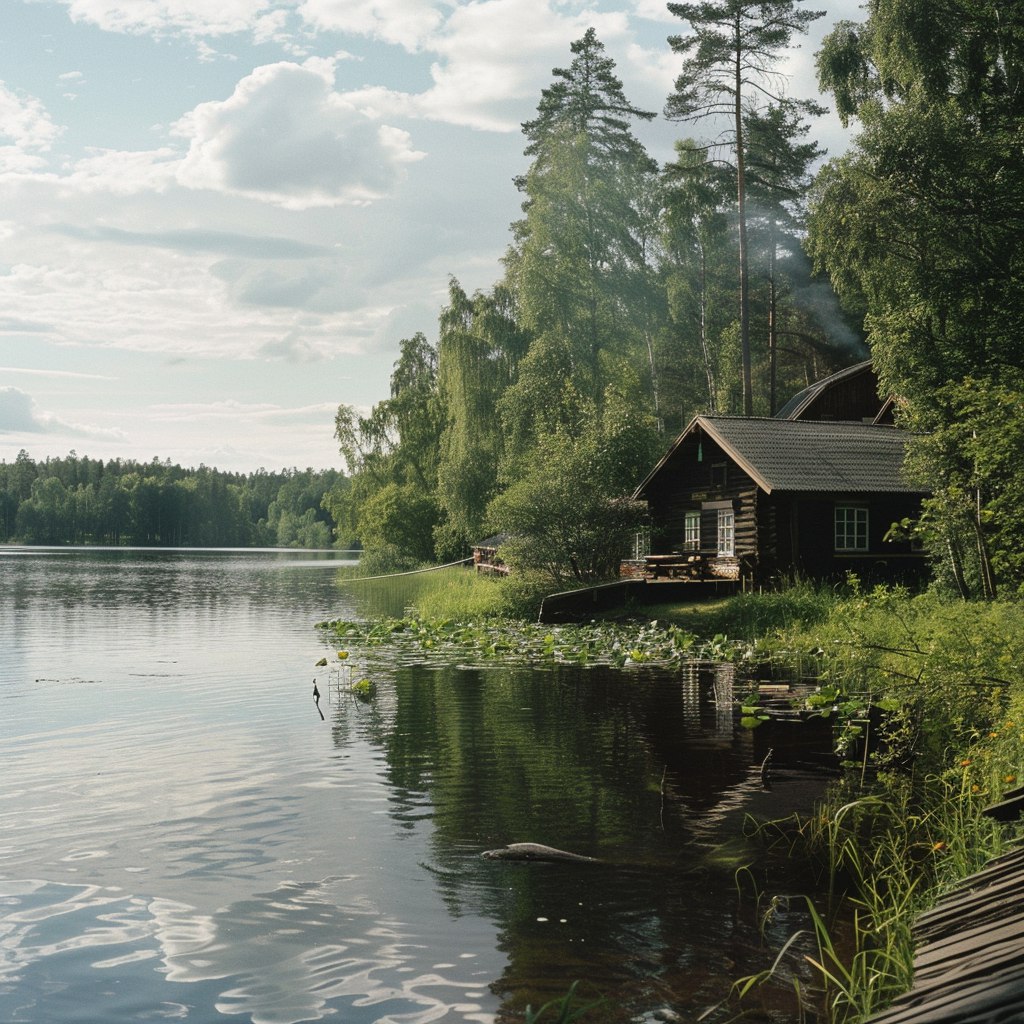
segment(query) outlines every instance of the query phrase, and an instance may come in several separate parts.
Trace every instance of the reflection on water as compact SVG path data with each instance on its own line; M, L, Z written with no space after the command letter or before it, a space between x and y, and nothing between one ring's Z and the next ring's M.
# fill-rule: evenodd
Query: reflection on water
M330 553L244 552L21 551L0 555L0 728L0 1020L15 1022L242 1020L288 1024L339 1015L347 1021L489 1021L564 993L573 981L608 998L605 1015L620 1020L667 1009L689 1019L723 997L735 976L768 964L754 901L737 899L736 876L741 866L768 894L796 883L743 838L745 814L778 815L809 805L822 786L818 773L783 763L771 792L761 786L762 739L736 726L730 672L517 668L395 663L351 653L352 676L371 675L378 694L369 704L354 699L336 670L315 667L328 651L313 622L362 612ZM515 841L541 842L602 858L595 866L484 861L480 851ZM321 718L310 694L319 682Z

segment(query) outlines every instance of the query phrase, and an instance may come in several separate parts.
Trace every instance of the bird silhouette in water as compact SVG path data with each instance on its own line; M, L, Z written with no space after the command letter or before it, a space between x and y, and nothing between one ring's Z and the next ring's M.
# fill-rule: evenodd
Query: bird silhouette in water
M318 688L316 680L314 678L313 685L313 696L316 704L319 705L320 696L320 692Z

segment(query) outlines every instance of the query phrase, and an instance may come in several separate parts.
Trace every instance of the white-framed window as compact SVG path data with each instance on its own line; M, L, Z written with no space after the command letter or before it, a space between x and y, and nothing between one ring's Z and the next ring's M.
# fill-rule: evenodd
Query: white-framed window
M835 550L840 552L867 551L869 546L868 541L868 509L862 506L838 505L835 508Z
M684 530L683 549L689 551L699 551L700 547L700 531L701 513L698 511L686 511L684 518Z
M735 512L731 509L719 509L717 513L717 552L719 556L733 556L735 552Z

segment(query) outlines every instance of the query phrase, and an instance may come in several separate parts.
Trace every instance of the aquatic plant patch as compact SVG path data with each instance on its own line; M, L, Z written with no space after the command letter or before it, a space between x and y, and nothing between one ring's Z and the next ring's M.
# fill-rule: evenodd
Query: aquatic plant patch
M475 621L428 620L416 618L398 618L366 622L334 620L317 625L345 645L369 649L386 647L399 652L457 660L499 661L511 664L555 663L623 667L634 665L668 666L696 661L749 661L756 655L753 645L719 635L706 641L674 625L653 621L639 626L604 623L552 626L511 619L490 619Z

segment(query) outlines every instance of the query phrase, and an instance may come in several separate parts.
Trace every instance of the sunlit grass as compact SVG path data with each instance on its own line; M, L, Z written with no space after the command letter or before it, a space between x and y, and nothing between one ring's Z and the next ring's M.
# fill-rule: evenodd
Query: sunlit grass
M783 590L758 593L744 593L709 601L673 602L633 607L626 612L627 616L656 619L677 624L702 637L722 634L738 640L755 640L775 631L810 628L826 620L839 599L833 588L806 583L797 583Z
M501 580L477 574L472 568L455 567L411 574L399 574L373 579L342 577L341 584L356 606L361 616L368 619L412 616L434 619L486 619L505 613Z

